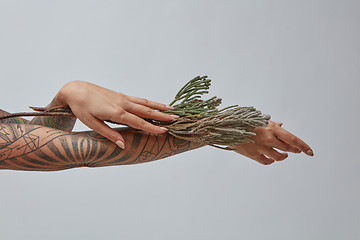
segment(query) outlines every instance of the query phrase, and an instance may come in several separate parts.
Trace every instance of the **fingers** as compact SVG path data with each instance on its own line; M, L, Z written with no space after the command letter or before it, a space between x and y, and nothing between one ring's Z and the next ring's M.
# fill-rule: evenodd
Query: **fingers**
M286 153L281 153L272 148L263 148L262 153L269 157L271 159L276 161L280 161L285 160L288 156L288 154Z
M297 148L292 146L287 143L286 143L280 139L276 139L278 140L274 142L274 147L280 150L294 153L302 153L300 152L302 151Z
M250 157L254 160L264 165L269 165L273 163L274 162L276 162L272 159L268 158L261 154L254 157Z
M112 119L112 121L119 122L123 123L131 127L145 131L153 133L164 133L168 130L166 128L162 127L156 126L133 114L126 112L118 119Z
M281 161L285 160L288 156L288 154L286 153L281 153L272 148L263 148L256 154L251 154L250 158L264 165L268 165L273 163L276 161Z
M236 146L235 145L236 152L240 154L258 162L261 164L266 165L272 164L272 163L276 161L270 157L269 158L267 157L263 154L263 150L255 146L257 145L253 143L248 143L244 144L240 144Z
M127 110L131 113L143 118L154 119L154 120L165 121L172 121L178 118L180 116L174 115L172 115L160 112L156 110L154 110L148 107L138 104L131 104Z
M312 149L303 141L299 138L282 128L278 128L276 132L275 133L276 137L286 143L293 147L295 147L299 149L305 153L310 156L312 156L314 155Z
M124 149L125 147L125 141L121 134L118 132L111 128L102 121L90 115L83 118L83 119L79 119L87 126L103 136L116 144L121 148Z
M173 110L174 108L170 106L163 104L152 101L146 99L135 97L130 96L129 98L131 102L145 106L155 109L164 111L169 110Z
M285 160L288 156L288 152L299 153L302 151L308 155L313 156L313 153L310 147L303 141L299 138L287 131L281 128L282 123L278 123L270 121L267 127L261 127L255 128L256 135L251 138L253 141L252 143L240 144L236 146L236 152L254 160L262 164L267 165L271 164L276 161L280 161ZM275 149L281 150L285 152L280 152Z

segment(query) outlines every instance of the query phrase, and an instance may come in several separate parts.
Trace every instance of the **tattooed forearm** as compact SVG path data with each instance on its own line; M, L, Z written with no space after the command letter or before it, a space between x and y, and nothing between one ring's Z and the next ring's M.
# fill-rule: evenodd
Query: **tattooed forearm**
M114 148L111 153L106 157L98 157L91 161L86 165L89 167L94 167L118 165L131 164L144 163L164 158L187 151L201 147L206 145L175 138L168 133L162 134L147 133L140 130L131 129L127 128L121 133L125 138L127 145L126 149L122 151L118 148ZM119 156L119 150L121 153Z
M29 121L23 118L18 117L14 117L12 118L4 119L0 120L0 123L18 123L22 124L30 122ZM9 113L1 109L0 110L0 116L8 115Z
M100 135L92 131L77 133L70 133L50 128L39 126L23 124L15 124L5 123L0 125L0 169L24 170L39 171L53 171L85 166L90 167L95 167L142 163L156 160L203 146L204 145L175 138L168 134L152 134L128 128L118 129L124 137L127 144L126 148L123 150L111 142Z
M30 122L30 124L40 125L57 129L69 132L71 132L73 128L76 121L76 117L74 116L38 116L33 118ZM55 97L50 104L46 107L54 107L56 106L55 101Z

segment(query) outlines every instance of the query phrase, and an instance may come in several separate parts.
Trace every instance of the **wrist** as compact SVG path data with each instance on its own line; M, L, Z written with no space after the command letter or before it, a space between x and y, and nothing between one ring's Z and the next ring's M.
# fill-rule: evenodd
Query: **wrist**
M64 93L60 90L57 94L52 102L51 107L66 107L69 105L66 102Z
M87 93L87 83L79 80L75 80L65 84L59 91L55 97L54 101L57 105L55 106L67 107L71 104L75 102L81 102L86 101L85 97Z
M68 96L72 94L70 93L71 89L73 89L74 82L70 82L66 84L59 90L59 91L56 95L53 101L54 107L68 107Z

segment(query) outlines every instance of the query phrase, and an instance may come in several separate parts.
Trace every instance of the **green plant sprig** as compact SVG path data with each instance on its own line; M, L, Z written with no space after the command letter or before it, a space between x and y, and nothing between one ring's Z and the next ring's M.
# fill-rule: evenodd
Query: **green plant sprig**
M254 128L261 126L267 126L270 115L264 115L253 107L240 107L237 105L228 106L220 110L217 108L221 103L221 98L213 97L207 100L202 100L201 96L208 93L208 90L211 84L211 80L204 76L203 77L197 76L184 85L176 95L170 105L174 107L174 110L164 111L164 113L180 115L178 119L171 122L167 122L151 121L155 124L165 126L168 130L169 134L179 138L191 141L200 142L207 144L211 146L227 150L235 150L229 147L253 141L249 137L255 135Z
M198 76L191 80L186 84L182 87L176 95L174 99L169 105L174 107L174 110L163 111L165 112L163 113L174 114L181 116L189 116L214 111L221 103L221 99L216 97L211 98L205 101L200 99L202 95L208 93L207 89L208 90L211 84L211 80L207 79L207 75L202 77Z

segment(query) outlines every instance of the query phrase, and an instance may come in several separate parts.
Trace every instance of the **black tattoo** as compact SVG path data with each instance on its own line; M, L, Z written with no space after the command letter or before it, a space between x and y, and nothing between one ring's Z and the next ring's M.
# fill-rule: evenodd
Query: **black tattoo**
M76 117L74 116L38 116L33 118L30 122L31 123L29 124L40 125L57 129L69 132L71 132L73 128L76 121ZM50 104L48 106L49 108L55 106L55 97Z
M0 124L3 123L18 123L22 124L29 123L29 121L23 118L18 117L14 117L12 118L4 119L0 120ZM0 109L0 116L8 115L9 113L5 111Z
M202 144L198 144L175 138L168 134L152 134L141 131L128 128L117 129L125 137L126 145L125 151L100 135L92 131L76 133L71 133L51 128L27 124L20 124L4 123L0 125L0 169L26 170L37 171L50 171L61 170L78 167L96 167L142 163L152 161L170 156L202 146Z

